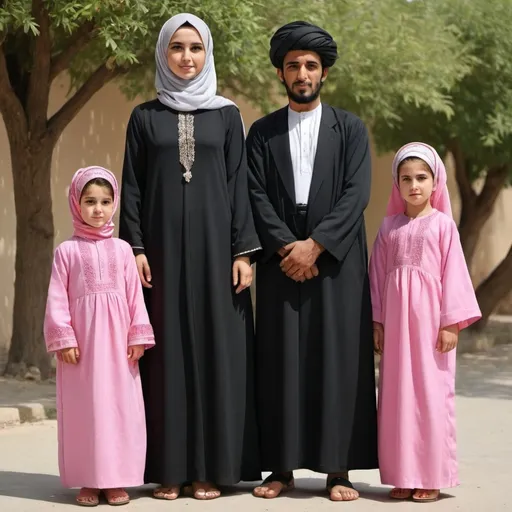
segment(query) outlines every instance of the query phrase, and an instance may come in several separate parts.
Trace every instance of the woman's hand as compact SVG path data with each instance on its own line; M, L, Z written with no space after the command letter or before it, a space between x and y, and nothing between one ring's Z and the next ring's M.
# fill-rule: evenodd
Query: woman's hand
M232 269L233 277L233 286L237 286L236 290L236 294L238 294L242 291L247 288L251 285L253 276L253 272L252 268L250 264L250 257L240 256L235 259Z
M152 278L149 264L147 258L144 254L140 254L135 257L138 271L139 277L144 288L152 288L151 281Z
M80 355L79 349L75 347L67 348L58 351L57 356L58 360L62 361L62 362L75 365L78 364Z

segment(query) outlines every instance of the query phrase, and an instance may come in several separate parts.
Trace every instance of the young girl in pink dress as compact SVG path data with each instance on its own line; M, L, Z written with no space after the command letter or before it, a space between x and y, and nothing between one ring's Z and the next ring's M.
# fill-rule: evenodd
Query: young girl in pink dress
M131 248L126 242L113 237L114 225L112 221L119 199L117 181L112 173L100 167L90 167L76 171L68 194L74 229L73 237L59 245L55 252L46 310L44 333L48 352L57 353L57 405L60 477L66 487L82 487L76 499L79 505L97 506L101 491L110 505L120 505L130 502L124 487L143 485L146 445L146 433L144 407L138 365L138 361L146 349L155 343L144 302L141 286Z
M378 415L379 425L379 464L382 483L395 486L389 497L421 502L438 500L440 489L459 485L456 453L455 388L456 347L460 330L475 322L481 316L465 261L456 225L452 217L444 164L436 151L426 144L413 142L404 146L397 152L393 162L393 187L385 218L381 226L374 246L370 263L370 274L373 310L375 351L381 354Z

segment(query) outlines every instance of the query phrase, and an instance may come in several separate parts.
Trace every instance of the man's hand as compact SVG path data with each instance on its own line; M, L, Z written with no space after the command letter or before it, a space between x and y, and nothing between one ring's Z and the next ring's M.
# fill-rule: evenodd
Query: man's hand
M290 252L286 250L284 246L277 251L279 255L283 258L287 256L289 253Z
M438 337L438 341L436 345L436 350L442 353L446 353L456 348L458 341L458 336L459 332L458 323L441 329Z
M280 263L280 267L285 274L296 281L302 282L306 279L310 279L318 274L318 269L315 264L318 257L324 250L323 246L310 238L304 241L295 241L281 249L287 253L287 254Z

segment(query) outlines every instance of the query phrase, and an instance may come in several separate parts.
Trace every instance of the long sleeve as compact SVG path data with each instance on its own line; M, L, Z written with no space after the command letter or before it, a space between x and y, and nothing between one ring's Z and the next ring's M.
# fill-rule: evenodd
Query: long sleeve
M145 345L145 349L150 348L155 345L153 329L150 323L148 314L144 300L142 287L138 273L135 260L130 252L126 251L124 264L126 287L126 296L130 315L131 323L129 330L127 342L128 346L139 345Z
M453 221L441 236L442 266L442 291L441 328L457 324L460 329L464 329L481 318L481 314L464 256L457 227Z
M279 249L292 242L296 241L296 237L292 233L284 221L279 218L266 192L266 184L265 167L266 165L262 139L256 128L253 126L250 131L247 140L247 146L249 170L249 186L250 196L256 228L263 247L263 260L266 261L276 253Z
M78 347L78 346L71 320L68 293L69 263L66 252L62 247L58 247L55 252L52 269L48 293L44 323L44 335L47 351L52 352L67 348Z
M386 266L387 243L382 227L379 231L373 247L370 259L369 270L371 297L373 317L373 321L384 324L383 309L384 291L386 276Z
M141 215L145 190L146 170L146 150L139 110L135 109L130 118L127 129L125 151L122 176L120 222L119 237L129 243L134 253L139 254L144 252L144 243L141 225Z
M232 257L251 254L262 249L254 224L248 189L248 174L244 131L241 117L237 108L230 108L228 112L226 139L224 148L227 173L228 189L232 214Z
M343 189L340 197L332 211L323 218L310 235L312 239L319 243L339 261L343 260L354 242L363 222L364 211L369 201L371 185L371 160L368 134L365 126L362 121L356 120L348 129L347 145Z

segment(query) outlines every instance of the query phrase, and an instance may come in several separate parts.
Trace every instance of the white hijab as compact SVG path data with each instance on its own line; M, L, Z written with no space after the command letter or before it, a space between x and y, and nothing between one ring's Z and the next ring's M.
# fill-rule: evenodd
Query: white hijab
M226 98L216 95L217 89L217 82L213 52L213 40L209 28L201 19L194 15L186 13L182 13L171 18L164 24L160 32L155 50L156 66L155 84L157 91L158 100L165 105L177 111L188 112L200 109L212 110L219 109L225 106L237 104ZM201 72L195 77L189 80L179 78L168 68L167 55L169 43L174 33L186 22L190 23L200 34L206 53L205 64Z

